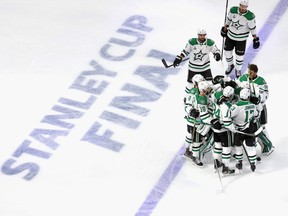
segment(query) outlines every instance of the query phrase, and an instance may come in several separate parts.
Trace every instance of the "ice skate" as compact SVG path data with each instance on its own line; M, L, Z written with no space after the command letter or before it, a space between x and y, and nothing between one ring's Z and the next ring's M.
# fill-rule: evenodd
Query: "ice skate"
M236 78L239 78L241 75L241 70L237 70L236 68L235 73Z
M229 75L231 73L235 66L234 65L234 64L230 65L229 65L225 72L226 75Z
M236 165L236 168L240 171L241 171L243 167L242 160L239 160Z
M252 162L250 166L251 166L252 173L253 172L254 172L256 168L256 166L254 162Z
M223 164L222 173L222 174L227 175L236 173L235 172L235 170L233 169L231 169Z
M221 168L223 164L223 163L218 160L219 159L215 159L214 168L214 169Z
M203 165L203 164L200 160L200 159L193 156L192 157L192 162L197 166L202 167Z
M192 157L192 152L189 151L189 148L186 148L186 150L183 155L183 157L187 159L192 160L193 156Z

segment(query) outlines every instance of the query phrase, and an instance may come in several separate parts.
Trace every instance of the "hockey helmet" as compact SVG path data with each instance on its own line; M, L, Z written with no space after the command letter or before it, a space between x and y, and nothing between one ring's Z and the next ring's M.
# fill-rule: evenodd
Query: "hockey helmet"
M206 81L200 81L198 84L198 88L200 92L204 91L205 92L209 91L210 87L210 84Z
M194 85L197 85L199 82L204 81L205 81L204 77L200 74L197 74L193 76L192 81Z
M248 0L241 0L240 3L240 5L248 7Z
M223 90L223 96L226 98L232 99L234 95L234 88L230 86L226 86Z
M240 83L240 86L242 89L247 88L249 89L250 87L250 83L246 81L244 81Z
M223 79L224 82L230 82L232 80L229 76L225 76Z
M241 90L240 93L240 99L245 100L249 100L250 96L250 90L247 88L245 88Z
M206 35L207 34L206 30L202 29L198 29L197 34L200 35Z

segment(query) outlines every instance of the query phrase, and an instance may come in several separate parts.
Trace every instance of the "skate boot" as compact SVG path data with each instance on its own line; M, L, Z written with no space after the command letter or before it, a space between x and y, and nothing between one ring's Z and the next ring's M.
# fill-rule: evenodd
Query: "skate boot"
M215 159L214 168L214 169L221 168L223 164L223 163L218 160L219 159Z
M185 158L192 160L192 156L193 158L192 153L192 152L189 151L189 148L186 148L186 150L184 154L183 154Z
M236 165L236 168L240 170L242 170L243 165L242 164L242 160L239 160Z
M193 156L192 157L192 162L197 166L202 167L203 165L203 164L200 160L200 159Z
M231 73L235 66L234 65L234 64L230 65L229 65L225 72L226 75L229 75Z
M236 78L239 78L241 75L241 70L237 70L236 68L235 73Z
M225 174L234 174L235 172L235 170L233 169L231 169L223 164L222 173Z
M256 166L254 162L251 163L251 168L252 172L254 172L256 168Z

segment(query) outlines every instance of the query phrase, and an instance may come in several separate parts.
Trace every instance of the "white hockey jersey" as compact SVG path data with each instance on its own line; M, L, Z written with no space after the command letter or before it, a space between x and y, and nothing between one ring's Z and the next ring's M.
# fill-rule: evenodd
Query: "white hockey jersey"
M188 42L185 47L182 51L181 54L185 56L185 57L189 55L190 55L189 64L189 70L193 71L194 72L202 72L206 70L210 69L210 53L214 54L218 52L219 54L220 52L215 43L213 40L208 38L202 43L196 38L190 38Z
M227 36L231 39L237 41L244 41L248 38L250 31L252 35L256 35L256 22L254 13L248 10L247 11L246 13L242 14L239 11L239 7L236 6L231 8L227 16L225 25L226 24L228 27L228 31Z
M268 85L264 78L260 77L262 76L257 76L255 79L251 80L249 80L248 74L244 74L237 80L236 81L237 85L241 87L248 87L253 95L257 97L260 97L261 103L264 104L268 98L269 96L269 92Z
M240 130L240 131L244 130L249 127L249 123L255 119L253 118L257 118L259 114L256 108L256 105L251 103L250 101L246 101L240 100L234 104L230 107L231 118L235 127L236 130Z

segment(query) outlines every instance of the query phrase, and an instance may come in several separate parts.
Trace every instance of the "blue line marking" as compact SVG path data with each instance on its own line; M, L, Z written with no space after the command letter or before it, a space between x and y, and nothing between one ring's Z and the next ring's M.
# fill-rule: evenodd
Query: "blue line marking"
M151 214L158 203L165 193L168 188L175 178L179 172L183 165L185 160L179 159L179 155L183 153L186 147L183 145L164 172L143 203L135 215L136 216L147 216ZM288 0L280 0L279 2L266 21L263 27L259 32L258 35L260 39L261 44L259 48L255 50L251 43L246 52L243 64L243 68L247 68L248 64L252 62L252 61L256 56L274 28L286 10L288 5Z
M172 182L182 167L185 161L185 159L181 158L180 154L184 154L183 153L185 149L185 145L184 144L170 163L163 174L158 181L151 191L142 205L138 211L135 215L138 216L145 216L150 215Z

